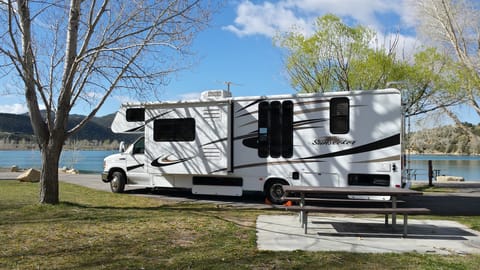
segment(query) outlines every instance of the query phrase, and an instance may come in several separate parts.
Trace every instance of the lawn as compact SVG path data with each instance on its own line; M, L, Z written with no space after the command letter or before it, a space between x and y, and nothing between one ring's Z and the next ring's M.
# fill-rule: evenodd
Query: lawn
M266 252L256 250L255 219L260 214L276 213L274 211L220 207L214 204L176 203L156 199L97 191L65 183L60 183L61 204L54 206L37 204L38 184L0 181L0 269L336 269L480 269L480 255L452 256L413 254L368 254L329 252ZM480 217L453 217L453 219L478 228Z

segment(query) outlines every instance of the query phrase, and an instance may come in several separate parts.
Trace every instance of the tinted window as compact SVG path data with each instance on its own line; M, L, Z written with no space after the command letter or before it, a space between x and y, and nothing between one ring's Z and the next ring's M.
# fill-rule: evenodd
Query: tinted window
M258 131L258 156L263 158L268 157L269 153L269 103L264 101L264 102L259 103L259 108Z
M259 104L258 136L258 155L263 158L268 157L277 158L281 157L288 158L292 157L293 153L293 101L274 101L270 102L264 101Z
M137 122L144 121L145 117L145 112L144 108L131 108L126 110L126 118L127 122Z
M159 119L154 121L154 141L191 141L195 140L195 120L192 118L182 118L180 119Z
M293 101L284 101L282 104L282 155L284 158L288 158L292 157L293 153Z
M349 132L349 99L344 97L340 98L332 98L330 101L330 132L333 134L344 134Z
M281 103L278 101L274 101L270 103L270 127L271 132L270 137L270 157L277 158L281 156L282 148L282 116Z

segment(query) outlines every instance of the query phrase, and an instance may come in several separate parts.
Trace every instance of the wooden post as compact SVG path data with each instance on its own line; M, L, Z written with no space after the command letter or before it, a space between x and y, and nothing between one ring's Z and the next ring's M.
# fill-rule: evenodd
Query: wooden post
M432 187L433 185L433 171L432 160L428 160L428 172L429 186Z

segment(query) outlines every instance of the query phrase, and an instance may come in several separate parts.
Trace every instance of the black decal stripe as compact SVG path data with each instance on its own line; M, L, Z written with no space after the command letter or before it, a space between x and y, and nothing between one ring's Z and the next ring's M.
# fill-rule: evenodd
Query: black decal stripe
M304 158L305 159L313 159L326 158L340 156L349 155L367 152L376 150L393 146L400 144L400 134L397 134L390 137L377 141L371 143L356 147L340 151L330 153L326 154L313 156Z
M193 157L180 159L175 161L164 162L160 161L159 163L159 159L162 157L160 157L151 162L151 165L155 167L163 167L172 165L180 163L182 163L191 159L193 159Z
M228 139L226 138L222 138L220 139L206 143L200 146L203 146L201 147L209 145L214 144L225 141Z
M264 162L247 164L235 166L235 169L242 169L254 167L265 166L281 165L290 164L296 164L298 163L303 164L310 163L323 162L325 161L317 160L288 160L286 161Z
M256 100L249 104L243 107L242 107L235 112L236 113L238 113L244 110L245 110L250 107L261 102L262 101L266 100L264 99L259 99L257 100ZM240 117L251 113L247 113L245 114L244 114L236 116L236 117Z
M294 126L299 126L312 124L317 123L325 122L329 119L324 119L321 118L317 119L311 119L299 121L295 121L294 124Z
M215 170L208 173L217 173L227 171L227 168L222 168Z
M325 126L306 126L304 127L295 127L294 130L301 130L310 129L325 128Z
M313 99L315 100L306 101L302 101L297 103L298 106L302 107L308 105L314 104L327 103L331 100L327 99L323 99L321 100L317 99Z
M144 164L137 164L139 165L130 166L126 168L127 170L128 171L136 169L144 166Z
M124 131L125 132L132 132L137 131L145 127L145 125L140 125L142 126L137 127Z

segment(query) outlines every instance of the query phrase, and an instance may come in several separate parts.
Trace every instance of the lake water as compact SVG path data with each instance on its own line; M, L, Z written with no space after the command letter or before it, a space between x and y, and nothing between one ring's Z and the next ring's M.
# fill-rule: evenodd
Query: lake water
M428 160L432 160L432 166L434 170L440 170L440 175L459 176L463 177L467 181L480 181L480 156L468 156L446 155L411 155L410 168L416 170L417 174L417 180L428 180Z
M428 160L432 160L434 169L440 170L440 175L462 176L467 181L480 181L480 156L463 156L441 155L411 155L410 168L416 171L417 180L428 180L427 172L428 164ZM64 151L61 158L60 167L74 168L83 173L100 173L103 169L103 158L118 151ZM39 151L25 150L6 150L0 152L0 167L7 168L16 165L21 168L40 168L40 162L41 160Z
M98 173L103 171L103 159L107 156L117 152L118 151L69 151L67 150L62 152L61 160L59 167L75 168L77 170L83 173ZM41 156L39 151L27 150L6 150L4 151L0 151L0 167L4 168L8 168L14 165L20 168L41 168Z

